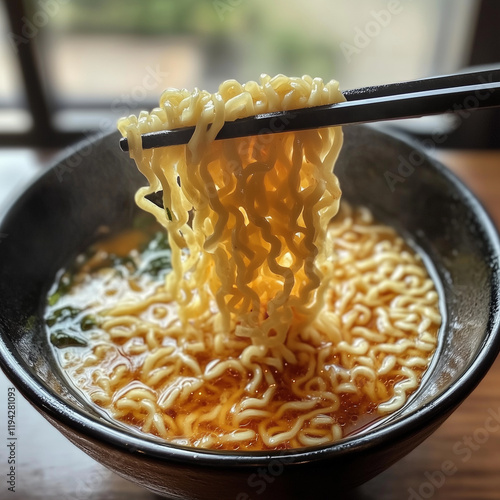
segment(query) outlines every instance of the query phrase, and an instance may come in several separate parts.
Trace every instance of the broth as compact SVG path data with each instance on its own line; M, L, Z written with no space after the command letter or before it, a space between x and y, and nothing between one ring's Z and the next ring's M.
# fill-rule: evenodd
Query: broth
M440 318L437 292L419 255L412 250L394 230L375 221L367 209L351 207L343 201L339 213L329 225L326 242L331 253L322 270L327 284L323 291L324 304L314 321L299 331L289 333L286 344L295 359L281 362L268 358L239 362L252 340L236 335L234 329L221 339L210 319L217 307L212 302L205 312L204 327L179 320L178 305L165 294L165 275L170 269L170 251L163 229L150 222L96 243L60 274L49 295L46 315L47 329L61 368L83 395L121 422L174 443L203 448L233 450L263 450L297 448L325 444L359 431L401 407L417 388L436 348Z

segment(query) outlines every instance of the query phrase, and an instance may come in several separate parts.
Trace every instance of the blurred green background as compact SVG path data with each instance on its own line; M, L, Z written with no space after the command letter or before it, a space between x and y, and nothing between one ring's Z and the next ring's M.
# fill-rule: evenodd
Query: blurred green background
M0 136L5 131L22 133L30 129L42 113L33 111L33 102L43 100L50 123L38 126L39 131L51 128L53 137L60 133L75 133L82 130L111 130L119 116L154 107L163 89L171 87L192 89L196 87L216 91L220 82L233 77L240 81L257 80L262 73L300 76L306 74L339 81L343 90L370 85L406 80L457 71L468 65L477 26L478 12L486 0L237 0L24 0L15 6L7 0L0 0L0 112ZM34 80L19 63L25 44L29 44L38 78ZM17 22L17 35L13 35L12 19ZM16 138L7 137L4 143Z
M299 75L308 74L326 79L337 78L345 88L433 74L437 65L453 67L459 64L467 37L462 33L462 41L448 35L449 47L442 43L442 35L455 30L467 31L466 21L473 15L474 0L453 0L453 9L449 10L450 1L418 0L335 0L145 0L48 0L58 7L37 38L38 54L45 72L44 78L58 99L105 98L140 84L148 65L160 65L163 72L170 74L163 82L165 86L186 87L203 87L214 92L222 80L233 77L241 81L257 79L261 73ZM28 0L26 4L29 19L44 7L40 0ZM439 61L439 53L445 53L447 62Z

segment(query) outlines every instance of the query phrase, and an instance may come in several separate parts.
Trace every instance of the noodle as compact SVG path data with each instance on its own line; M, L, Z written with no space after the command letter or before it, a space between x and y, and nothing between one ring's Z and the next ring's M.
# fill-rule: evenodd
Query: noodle
M224 121L259 113L325 104L344 100L335 81L325 84L319 79L279 76L241 85L233 80L223 83L216 94L168 90L162 95L158 109L119 121L119 129L128 137L131 154L150 184L137 192L136 201L141 208L153 214L168 234L170 264L158 279L141 272L151 262L145 253L129 252L126 265L111 263L104 242L92 257L81 259L69 293L48 310L48 317L70 305L78 309L71 321L97 314L87 346L65 350L61 358L65 369L78 386L116 418L174 443L209 448L257 450L323 445L341 438L402 407L418 385L436 347L440 318L437 292L419 256L390 228L376 222L366 208L354 208L343 202L339 213L340 188L332 170L343 140L340 128L284 133L221 141L213 140ZM146 151L140 147L140 135L149 131L197 125L190 144ZM146 197L162 189L164 209L150 202Z
M243 85L233 81L223 83L216 94L196 90L191 94L186 91L168 90L162 95L158 109L119 121L119 128L129 139L132 156L151 185L138 190L136 201L140 207L152 213L167 230L172 251L173 271L167 278L166 290L179 305L179 315L184 322L197 318L215 302L214 333L227 337L234 329L238 336L249 337L254 345L260 345L263 357L271 349L274 357L293 360L292 352L284 352L285 338L290 328L303 328L321 309L320 283L323 277L315 262L326 258L323 245L326 225L337 211L340 191L333 167L342 143L341 128L336 128L252 137L246 145L242 140L212 141L225 121L259 113L339 102L344 99L335 81L324 85L321 79L279 77L262 76L260 85L253 81ZM196 124L195 133L188 145L145 151L140 147L140 135L145 132ZM147 200L146 196L162 188L165 211Z

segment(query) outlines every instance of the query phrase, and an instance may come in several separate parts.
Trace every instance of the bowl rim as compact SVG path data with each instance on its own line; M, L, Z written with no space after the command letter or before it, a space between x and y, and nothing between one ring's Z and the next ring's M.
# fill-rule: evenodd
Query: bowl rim
M0 332L0 366L9 379L26 399L41 413L75 432L129 454L139 454L144 458L200 466L224 467L228 468L266 466L272 461L281 461L285 466L333 458L340 459L352 450L362 452L384 446L388 437L395 440L417 434L435 422L442 423L448 415L464 401L487 373L500 351L500 307L489 316L486 336L475 359L471 362L459 378L428 403L403 418L388 422L365 433L356 434L326 445L285 450L249 452L201 449L162 442L146 435L140 436L132 430L120 429L110 423L81 411L38 381L37 376L23 366L24 362L16 351L12 342ZM378 135L388 137L422 153L427 166L446 178L468 203L469 208L476 216L482 227L484 238L491 246L497 257L492 270L498 280L492 280L491 300L500 297L499 283L500 241L499 233L481 202L458 177L440 162L431 156L415 141L398 131L379 130L374 126L355 126L369 128ZM0 218L0 229L11 211L34 189L41 178L52 174L57 165L76 154L90 141L95 143L118 133L99 133L91 139L87 138L59 154L49 163L49 167L33 178L32 182L25 186Z

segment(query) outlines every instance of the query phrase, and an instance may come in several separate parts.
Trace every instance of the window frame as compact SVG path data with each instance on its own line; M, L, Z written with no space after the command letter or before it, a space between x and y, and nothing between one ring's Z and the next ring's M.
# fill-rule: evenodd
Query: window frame
M32 119L32 126L26 132L12 133L0 133L0 146L21 146L44 147L52 148L65 146L88 135L93 130L60 130L54 125L57 113L61 111L55 102L50 99L50 94L44 87L37 61L34 41L33 37L23 37L23 19L26 19L27 13L24 2L4 0L5 7L13 36L18 40L23 40L17 45L17 57L24 87L28 111ZM493 0L479 0L478 13L471 41L471 50L466 59L465 64L476 64L478 60L482 62L495 62L491 59L499 58L500 54L495 54L492 41L496 41L497 29L493 20L492 12L496 12L500 9L497 1ZM93 108L97 110L104 110L104 103L86 103L72 105L72 109Z

